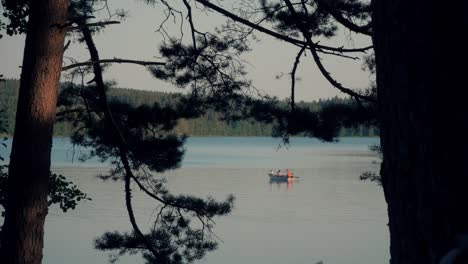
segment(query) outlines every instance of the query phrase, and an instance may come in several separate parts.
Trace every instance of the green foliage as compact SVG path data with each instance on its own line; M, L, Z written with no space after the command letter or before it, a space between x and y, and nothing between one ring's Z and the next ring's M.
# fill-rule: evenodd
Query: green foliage
M65 177L61 175L50 173L49 180L49 187L48 202L49 206L55 204L59 205L60 209L64 212L75 209L79 202L83 200L92 200L87 195L78 189L76 185L73 184L73 182L67 181ZM8 166L3 164L0 167L0 205L2 206L5 204L7 192L6 188L7 186L7 178L8 174L7 172ZM2 214L3 217L3 211Z
M87 195L78 189L71 181L67 181L64 176L53 173L51 173L49 179L49 197L48 202L49 206L53 204L58 204L63 212L66 212L71 209L73 210L78 204L81 200L92 200Z
M50 173L49 180L49 185L48 202L49 206L53 204L58 204L63 212L66 212L71 209L73 210L81 200L91 200L88 196L76 187L73 182L67 181L65 177L61 175ZM0 156L0 206L4 206L6 200L7 190L8 166L5 162L4 157ZM7 125L5 112L0 108L0 134L6 135L7 131L6 129ZM7 137L3 136L0 140L0 148L7 147L6 143Z
M2 15L9 23L4 23L0 21L0 40L3 36L1 31L5 30L7 34L11 36L16 34L20 34L26 32L27 18L29 11L30 0L0 0L3 7L3 11Z

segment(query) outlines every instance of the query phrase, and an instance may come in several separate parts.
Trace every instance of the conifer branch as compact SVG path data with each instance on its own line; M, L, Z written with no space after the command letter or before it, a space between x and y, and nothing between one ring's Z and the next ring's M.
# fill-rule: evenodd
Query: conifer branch
M207 0L194 0L197 2L235 21L250 27L261 32L269 35L279 39L293 44L300 47L309 46L307 42L299 40L283 35L271 30L261 26L246 19L240 17L224 9L219 6L214 4ZM360 52L365 52L373 48L372 46L365 47L361 48L357 48L349 49L342 47L334 47L321 45L317 44L314 44L308 48L311 49L313 46L317 49L327 50L341 53Z
M333 52L321 50L322 49L317 49L317 51L323 54L329 55L336 56L348 59L355 60L360 60L360 57L345 55L345 54Z
M292 70L291 75L291 111L294 112L295 110L295 89L296 77L296 73L298 66L300 62L300 58L304 52L306 48L306 46L303 46L298 53L295 59Z
M306 40L307 45L309 46L314 60L319 69L322 74L329 82L331 84L336 88L341 91L351 96L356 99L358 103L362 100L373 102L377 102L372 97L366 96L358 93L349 88L344 87L344 86L334 79L326 69L322 63L317 51L317 47L312 40L311 34L307 30L304 26L299 19L299 17L290 0L285 0L286 5L287 5L290 12L296 19L296 24L298 28L301 32Z
M347 28L354 32L370 36L372 36L371 24L370 21L367 25L363 26L360 26L355 24L351 21L344 17L342 13L341 13L335 8L328 3L330 1L324 0L314 0L325 10L338 22Z
M67 30L69 31L80 30L84 28L85 27L104 27L108 25L116 24L120 24L120 21L100 21L102 22L88 23L84 25L80 24L77 25L79 26L68 27Z
M204 229L207 228L212 234L211 227L213 223L212 217L215 215L221 215L229 213L231 209L230 204L233 198L231 198L226 202L215 204L213 208L213 201L209 199L202 203L206 205L199 208L199 204L192 207L187 203L187 197L178 198L166 193L163 194L149 191L139 180L132 170L133 163L132 155L134 154L123 135L121 128L112 114L108 101L99 58L98 52L93 40L91 32L88 27L83 27L82 32L93 62L94 81L98 92L98 102L100 106L100 110L104 113L104 121L107 127L106 131L110 134L111 142L116 146L116 155L123 166L123 173L125 188L125 201L129 218L135 237L144 247L138 248L148 250L157 263L165 263L165 251L158 252L158 241L154 242L140 230L134 215L132 203L131 181L134 180L141 189L148 195L163 204L160 215L164 209L169 206L170 214L175 210L180 214L180 220L187 224L189 223L182 215L181 210L199 218ZM185 246L186 248L197 247L197 244L193 245L179 238L178 246ZM167 220L161 219L161 225L165 228L174 228ZM196 232L191 232L186 236L197 236ZM209 241L202 245L212 246ZM179 243L187 243L189 244L183 245ZM190 229L191 227L184 227Z
M183 0L185 7L186 5L187 11L187 18L188 18L191 30L191 35L194 49L196 50L197 48L196 39L195 35L196 31L193 21L192 10L190 4L186 1L188 0Z
M99 100L104 112L105 119L111 130L112 135L118 146L119 156L125 168L125 175L124 179L125 183L125 198L127 210L131 224L137 237L142 241L149 251L153 254L156 259L159 255L151 243L144 235L137 225L133 210L131 199L132 195L131 194L130 182L133 174L130 167L128 157L128 146L119 128L114 119L108 104L104 81L103 79L101 66L99 62L100 61L98 52L93 40L91 32L84 22L81 25L81 30L86 44L90 53L91 59L94 63L93 64L94 78L99 95Z
M83 66L91 66L97 64L95 63L102 64L108 63L129 64L135 64L143 66L151 66L158 65L162 66L166 64L164 62L146 61L135 60L125 59L115 58L113 59L103 59L96 61L91 60L89 61L77 63L69 65L62 67L62 71L66 71L75 68Z

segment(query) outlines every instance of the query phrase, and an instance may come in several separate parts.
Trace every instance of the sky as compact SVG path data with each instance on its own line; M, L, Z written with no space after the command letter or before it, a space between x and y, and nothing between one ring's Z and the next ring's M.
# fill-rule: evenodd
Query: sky
M151 7L140 0L113 0L108 2L111 10L124 9L128 12L127 18L118 25L111 25L95 37L95 41L100 53L101 59L112 58L119 58L158 61L158 47L162 40L161 34L155 32L164 17L160 6ZM289 76L298 48L257 31L256 36L259 40L251 42L251 51L243 56L247 63L248 78L252 80L255 87L264 93L284 98L289 96L291 80ZM317 69L310 53L300 59L302 60L297 72L296 101L308 101L345 95L329 84ZM115 80L119 87L168 92L182 91L169 83L157 80L143 67L136 65L128 65L114 64L107 71L104 76L106 80ZM324 64L335 79L347 87L354 88L366 88L370 80L370 74L361 70L362 60L355 61L334 56L326 56L322 55ZM19 78L24 44L24 36L5 37L0 42L0 72L6 78ZM320 40L322 44L327 44L339 47L361 47L370 45L370 39L352 34L348 30L339 29L339 36L331 40ZM197 28L210 31L214 26L223 24L224 18L214 13L208 13L194 12L194 20ZM73 58L79 61L86 61L89 57L87 51L78 43L72 43L71 48L66 52L64 62L70 64L68 58ZM170 20L167 25L169 30L173 32L178 30ZM230 9L229 5L224 1L224 7ZM188 31L184 36L189 37Z

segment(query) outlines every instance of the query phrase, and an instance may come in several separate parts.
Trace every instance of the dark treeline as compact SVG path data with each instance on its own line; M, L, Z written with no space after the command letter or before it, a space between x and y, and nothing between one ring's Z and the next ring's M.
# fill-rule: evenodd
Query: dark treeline
M210 111L201 117L194 119L184 119L180 120L176 128L176 133L194 136L272 136L273 125L248 120L232 121L226 121L221 119L222 115L212 111ZM153 91L147 91L122 88L109 90L109 99L115 98L133 105L139 105L143 104L152 105L155 101L162 105L171 104L177 100L178 94ZM16 107L19 85L19 80L13 79L8 79L0 85L0 109L4 110L8 123L7 132L12 135L15 122ZM354 127L343 127L340 132L340 136L378 136L378 128L362 125ZM296 105L306 107L313 111L318 111L325 106L338 103L346 103L347 99L342 99L336 98L315 101L311 102L300 102ZM69 136L71 133L71 126L67 123L63 122L59 122L55 125L54 132L54 136Z

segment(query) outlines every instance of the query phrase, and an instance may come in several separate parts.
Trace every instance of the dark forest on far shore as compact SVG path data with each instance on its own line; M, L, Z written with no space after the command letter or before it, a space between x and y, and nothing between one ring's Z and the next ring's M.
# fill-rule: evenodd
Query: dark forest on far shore
M220 114L211 111L201 117L194 119L181 119L175 129L177 134L185 134L191 136L272 136L272 125L246 120L228 122L220 119ZM110 89L109 94L109 98L118 98L133 105L137 105L146 104L150 105L154 102L158 102L162 105L170 103L178 96L174 93L170 93L151 91L138 90L122 88ZM8 125L7 131L11 136L14 126L17 100L19 85L19 80L12 79L8 79L0 85L0 110L6 111L3 118L6 118ZM343 127L340 132L340 136L346 137L353 136L361 137L378 136L378 128L374 127L361 126L346 128ZM343 99L335 97L331 99L321 99L317 101L307 102L298 102L298 105L306 106L314 112L329 104L345 102L350 99ZM54 132L54 136L66 136L70 135L71 127L68 123L60 122L55 125Z

